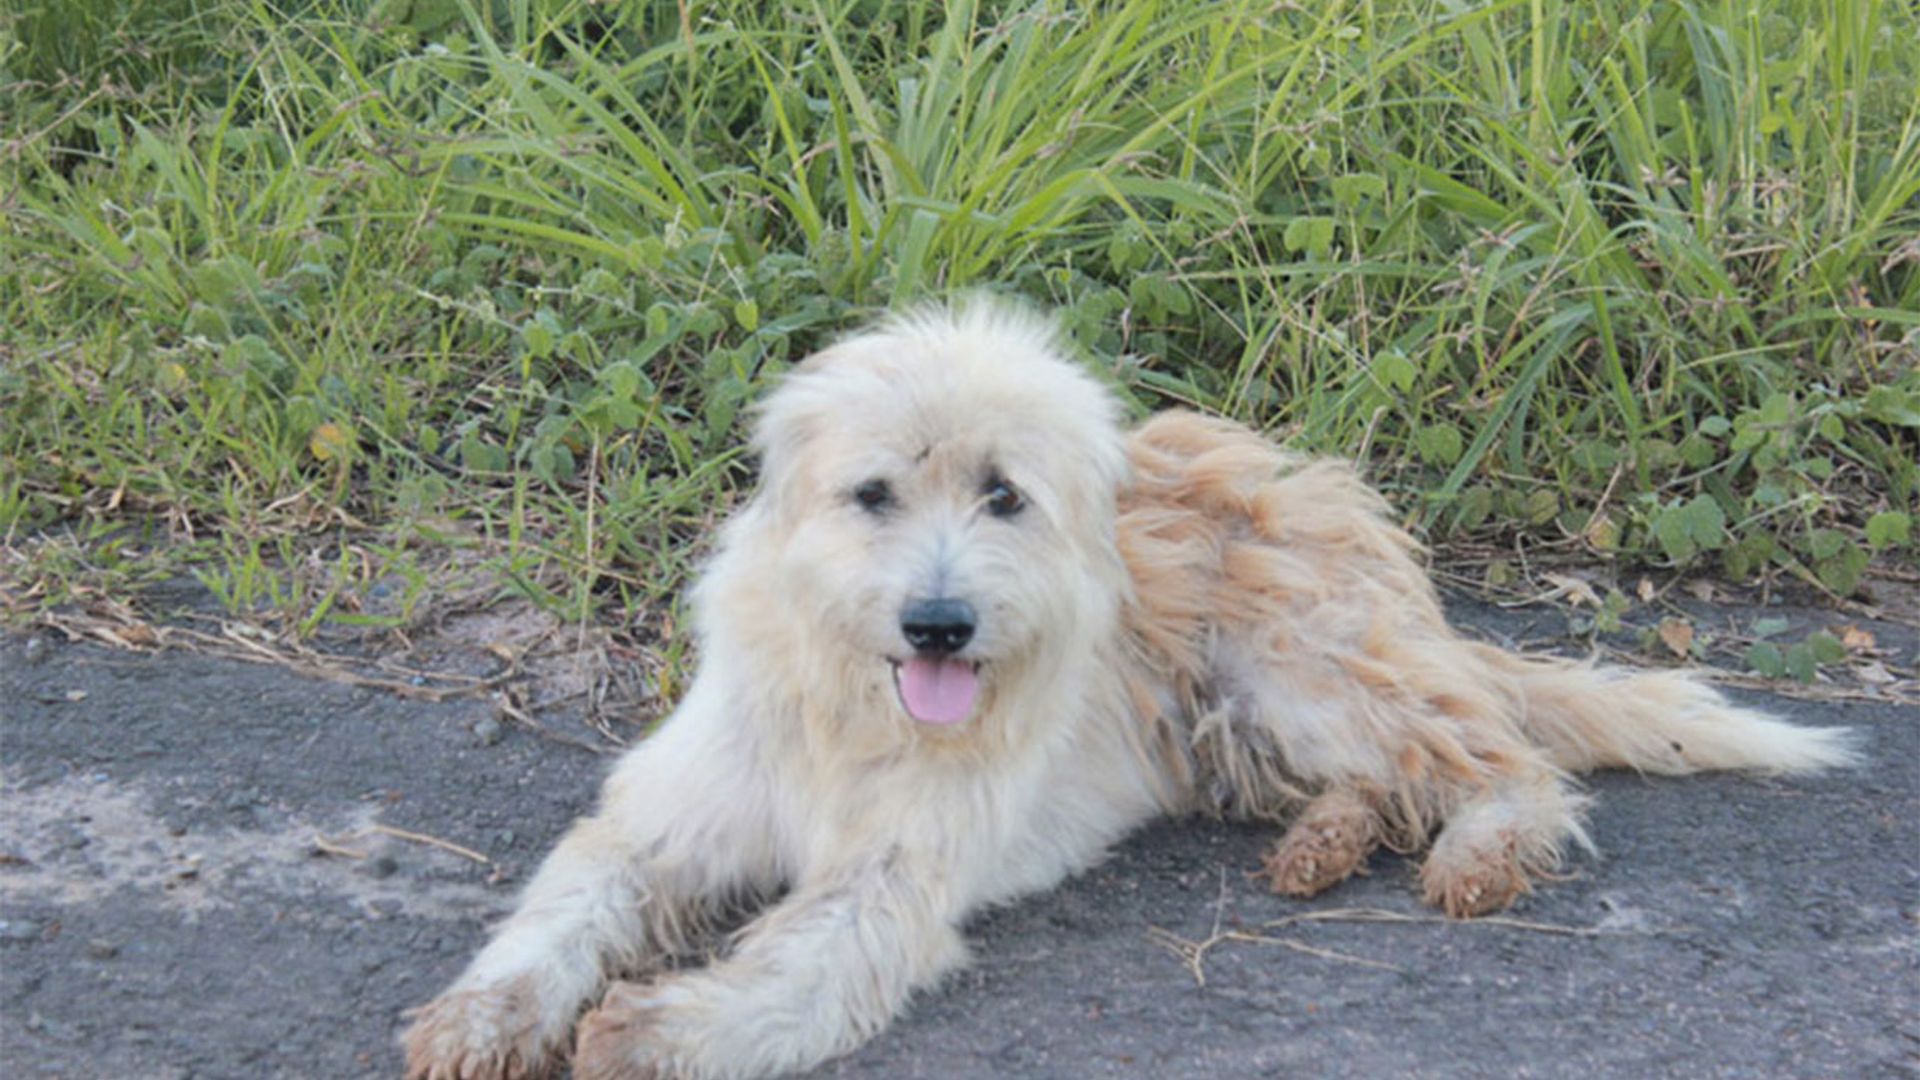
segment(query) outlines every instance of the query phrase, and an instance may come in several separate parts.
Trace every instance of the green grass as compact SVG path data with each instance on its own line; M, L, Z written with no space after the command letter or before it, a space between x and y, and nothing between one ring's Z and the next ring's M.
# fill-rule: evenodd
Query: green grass
M1239 417L1316 451L1361 456L1413 519L1443 543L1484 539L1746 577L1788 570L1851 594L1875 552L1912 557L1920 415L1920 19L1910 3L1849 0L1695 3L1403 0L1310 4L854 2L679 3L486 0L12 0L0 18L0 522L19 611L190 569L235 608L274 610L295 633L355 615L354 590L396 571L420 590L422 551L479 551L511 586L574 617L658 607L677 593L704 532L752 478L740 447L742 408L796 358L874 309L970 287L1020 293L1052 308L1140 410L1180 401Z

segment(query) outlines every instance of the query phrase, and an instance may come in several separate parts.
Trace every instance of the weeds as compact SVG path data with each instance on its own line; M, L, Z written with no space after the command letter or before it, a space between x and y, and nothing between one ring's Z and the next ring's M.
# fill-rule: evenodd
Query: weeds
M979 286L1054 306L1082 349L1140 409L1181 401L1235 415L1315 451L1360 455L1416 521L1441 540L1510 533L1531 546L1744 577L1787 570L1851 595L1875 557L1912 558L1920 394L1920 27L1911 5L1863 0L1674 4L1631 0L1268 4L799 2L782 6L562 0L48 1L16 11L0 30L6 232L0 243L0 528L14 543L58 529L157 520L179 538L222 537L178 553L229 605L283 609L292 630L346 617L333 585L293 586L287 568L351 535L465 531L496 551L505 581L566 616L660 607L678 591L700 537L750 478L740 447L741 412L791 361L871 309Z

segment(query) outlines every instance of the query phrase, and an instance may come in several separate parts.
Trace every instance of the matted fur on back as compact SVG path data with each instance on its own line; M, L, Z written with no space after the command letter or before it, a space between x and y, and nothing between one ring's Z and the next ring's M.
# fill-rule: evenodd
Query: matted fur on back
M1718 693L1684 672L1638 673L1549 658L1523 657L1465 639L1448 626L1413 537L1392 522L1387 504L1345 462L1303 459L1230 422L1177 411L1158 414L1134 431L1127 447L1134 474L1119 503L1117 541L1136 590L1124 616L1129 654L1138 666L1136 699L1147 724L1186 730L1186 738L1163 732L1158 745L1188 744L1183 766L1202 804L1256 816L1278 816L1327 783L1356 780L1389 807L1405 843L1420 844L1457 801L1519 767L1565 770L1623 767L1666 773L1732 768L1798 771L1848 763L1853 758L1846 732L1795 727L1728 704ZM1301 720L1327 713L1303 731Z

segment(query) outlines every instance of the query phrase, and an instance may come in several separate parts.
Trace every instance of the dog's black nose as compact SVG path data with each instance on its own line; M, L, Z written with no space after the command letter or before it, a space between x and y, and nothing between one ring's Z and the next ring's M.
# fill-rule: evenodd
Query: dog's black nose
M940 598L914 601L908 604L901 616L901 626L908 643L921 653L950 654L959 651L971 640L976 626L976 615L972 606L963 600L951 598Z

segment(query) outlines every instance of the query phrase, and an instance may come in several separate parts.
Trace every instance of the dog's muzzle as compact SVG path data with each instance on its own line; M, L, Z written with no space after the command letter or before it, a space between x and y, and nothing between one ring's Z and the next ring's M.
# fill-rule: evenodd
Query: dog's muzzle
M972 606L963 600L955 598L914 600L902 611L901 629L909 644L919 653L942 656L958 652L972 639L977 623L977 616Z
M979 695L978 665L955 656L973 639L978 617L970 604L958 598L933 598L910 602L901 613L901 631L915 655L892 665L896 690L904 709L918 722L949 726L963 722L973 715Z

